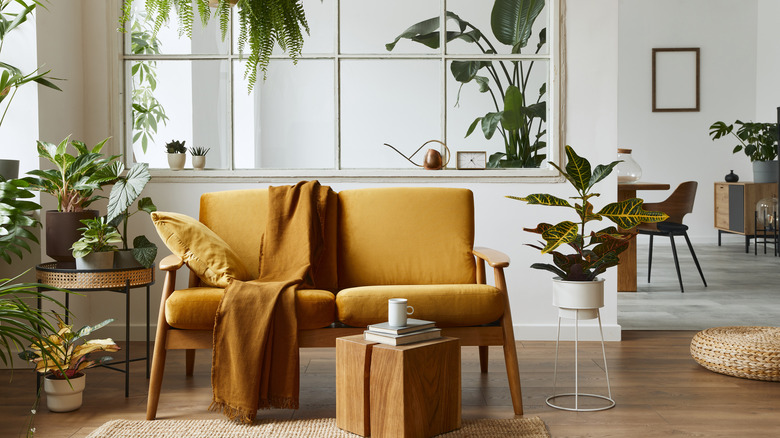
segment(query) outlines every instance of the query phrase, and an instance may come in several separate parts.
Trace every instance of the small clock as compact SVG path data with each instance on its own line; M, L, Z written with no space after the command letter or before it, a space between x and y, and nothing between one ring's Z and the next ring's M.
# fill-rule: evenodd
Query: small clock
M457 151L457 169L486 169L486 151Z

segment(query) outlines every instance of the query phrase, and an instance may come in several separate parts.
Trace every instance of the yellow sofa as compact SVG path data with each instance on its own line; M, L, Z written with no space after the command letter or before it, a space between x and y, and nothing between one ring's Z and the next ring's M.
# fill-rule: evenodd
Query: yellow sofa
M444 336L459 337L463 346L479 346L481 370L487 372L488 345L503 345L509 385L515 414L522 414L521 390L508 296L503 268L509 265L509 258L498 251L474 247L474 207L472 191L465 189L443 188L371 188L332 193L326 214L325 245L321 267L315 274L315 283L320 289L299 290L296 300L300 347L335 347L335 338L362 333L366 325L387 321L387 299L403 297L415 308L414 318L436 321ZM176 273L185 263L177 256L168 256L160 262L160 269L166 272L161 301L149 389L147 420L155 419L160 394L166 351L172 349L187 349L187 375L191 375L195 349L211 348L214 319L224 289L205 285L191 270L188 289L175 290ZM265 188L208 193L201 196L199 220L232 248L250 279L258 276L261 240L267 216L268 192ZM486 284L485 263L494 269L495 286Z

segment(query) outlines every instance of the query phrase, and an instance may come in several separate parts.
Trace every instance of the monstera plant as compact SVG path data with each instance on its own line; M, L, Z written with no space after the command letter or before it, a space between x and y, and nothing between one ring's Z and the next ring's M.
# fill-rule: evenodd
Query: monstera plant
M502 60L456 60L451 62L451 74L462 86L474 81L481 92L490 94L495 110L476 118L466 130L466 138L480 125L484 138L491 139L497 130L503 139L505 151L491 154L487 167L539 167L546 157L546 143L543 139L546 134L547 103L544 99L547 92L546 82L542 84L535 97L527 88L536 61ZM495 0L491 15L491 27L495 40L509 47L512 55L522 54L527 47L535 20L544 8L545 0ZM480 30L454 13L447 10L446 19L455 23L455 28L446 32L446 41L461 40L475 45L483 54L492 55L499 53L494 43ZM440 23L439 16L414 24L385 46L388 51L392 51L401 39L407 39L434 49L439 48L440 40ZM533 54L538 54L546 43L546 27L540 31Z
M219 22L223 40L225 38L232 13L231 6L237 5L238 25L239 30L238 47L241 54L248 45L249 55L246 59L245 77L248 78L250 92L256 82L258 69L265 75L273 49L277 45L295 60L300 53L303 46L303 29L308 35L309 29L301 0L195 0L124 0L123 15L120 20L122 25L131 19L133 1L144 4L149 18L154 22L154 36L163 25L169 21L172 9L177 14L180 33L192 37L192 28L195 20L193 8L193 3L204 26L213 15Z
M593 186L607 177L620 161L614 161L607 165L598 165L593 169L588 160L576 154L573 147L566 145L566 153L568 161L565 170L552 163L575 189L578 194L570 199L575 200L574 205L567 200L548 194L532 194L524 197L508 196L508 198L524 201L530 204L569 208L575 211L578 218L577 222L565 220L557 224L541 223L532 229L526 228L523 230L541 235L544 241L543 245L529 244L530 246L553 256L553 264L541 263L532 263L531 268L549 271L566 281L592 281L609 268L619 264L618 255L628 248L629 242L635 235L629 231L641 223L661 222L669 217L663 212L644 211L642 199L634 198L608 204L596 212L590 200L601 195L592 191ZM611 226L600 229L587 230L587 224L607 218L620 228ZM558 249L565 245L574 251L569 254L562 253Z

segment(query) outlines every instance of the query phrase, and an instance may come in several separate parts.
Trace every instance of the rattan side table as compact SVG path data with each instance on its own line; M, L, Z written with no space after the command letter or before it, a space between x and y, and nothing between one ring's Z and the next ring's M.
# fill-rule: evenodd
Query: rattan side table
M36 278L38 283L78 292L105 291L121 293L125 295L125 360L109 362L99 365L125 374L125 396L129 397L129 362L146 361L146 379L150 377L150 286L155 282L155 267L120 268L100 270L81 270L75 269L75 262L48 262L36 266ZM130 359L130 289L146 287L146 356ZM65 294L65 306L69 309L69 294ZM121 363L125 364L124 369L112 366ZM41 299L38 297L38 309L41 309ZM64 322L68 322L68 314Z

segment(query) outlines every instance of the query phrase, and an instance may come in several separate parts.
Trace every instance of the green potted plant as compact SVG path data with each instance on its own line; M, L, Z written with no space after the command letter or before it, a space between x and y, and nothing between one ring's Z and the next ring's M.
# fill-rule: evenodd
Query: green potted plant
M732 134L740 142L731 151L736 154L742 150L752 163L753 168L754 182L759 183L778 182L777 144L778 138L777 123L745 122L738 120L729 125L721 121L711 124L709 133L713 141ZM735 125L739 126L735 132Z
M110 168L116 179L109 195L107 221L121 231L122 249L115 254L115 268L125 268L143 266L147 268L153 264L157 253L157 246L142 235L136 236L133 240L133 249L128 249L128 221L131 216L139 212L145 212L149 214L157 210L150 197L138 198L151 177L146 163L137 163L132 166L126 175L122 176L124 164L117 162ZM130 209L138 199L136 210L130 213Z
M187 141L181 141L173 140L165 145L168 159L169 167L173 170L180 170L184 168L186 157L187 148L184 146Z
M73 244L72 249L72 253L76 263L76 268L86 270L105 269L109 269L113 268L114 258L114 254L117 248L114 244L122 242L122 239L115 227L107 222L103 216L99 218L85 219L81 221L85 226L79 229L82 231L82 237Z
M200 147L193 147L189 149L190 153L192 156L192 165L195 170L202 170L205 168L206 158L207 153L210 151L210 148Z
M508 196L508 198L527 202L529 204L571 208L579 219L575 222L566 220L557 224L539 223L535 229L523 228L526 231L541 235L544 242L528 245L552 256L553 263L533 263L531 268L549 271L557 275L553 280L553 303L561 309L586 309L578 315L580 319L591 319L596 317L598 308L603 306L603 280L597 277L609 268L619 264L618 255L626 249L635 234L629 231L641 223L661 222L669 217L663 212L645 211L642 206L644 200L636 198L610 203L596 213L590 200L601 195L592 191L593 186L608 176L620 161L614 161L607 165L598 165L593 169L588 160L577 155L572 147L567 145L565 149L568 161L565 170L551 163L576 190L577 195L572 197L574 206L568 200L547 194L532 194L524 197ZM588 229L587 224L607 218L617 225L598 229ZM566 255L558 249L565 245L574 251Z
M246 61L245 73L250 93L256 81L258 69L265 75L271 55L277 45L295 60L300 55L303 44L303 29L308 35L309 29L305 16L302 0L278 0L271 2L264 0L210 0L209 3L199 0L197 10L204 26L213 14L220 24L223 41L227 33L232 13L231 5L237 4L238 48L242 54L248 45L249 55L244 57ZM178 20L180 33L191 37L195 17L190 2L181 3L168 0L143 0L149 20L155 23L155 36L163 24L169 21L171 10L175 10ZM123 15L119 24L124 24L132 19L134 0L124 0ZM209 7L204 7L210 4L216 8L212 11Z
M37 69L31 73L25 74L18 68L3 61L0 65L0 104L5 106L0 117L0 127L3 122L18 89L26 84L33 82L55 90L62 91L52 82L55 78L48 77L49 71L41 73ZM0 54L5 43L6 37L16 28L26 22L29 16L40 3L35 0L29 4L22 0L0 0ZM19 160L11 159L0 159L0 178L8 180L18 178ZM17 12L8 12L6 9L15 5L22 8Z
M108 319L94 326L86 326L73 333L73 326L64 323L57 314L58 330L48 337L49 342L41 348L42 342L36 342L32 344L30 349L18 354L22 359L27 360L35 364L35 370L44 375L44 390L47 395L47 405L50 411L57 412L68 412L79 408L82 403L82 395L85 385L85 369L99 365L113 359L109 356L104 356L97 360L91 360L87 357L92 353L99 351L116 352L120 349L112 339L85 340L86 336L110 323L114 319Z
M464 85L471 82L477 83L480 92L490 94L495 110L475 119L466 131L466 137L472 134L479 123L485 138L490 140L497 130L504 140L504 151L491 154L488 161L488 168L509 167L539 167L546 157L546 143L543 139L546 134L544 126L547 117L546 82L541 86L537 96L532 96L527 86L535 61L498 60L452 60L451 72L455 80ZM535 21L545 5L545 0L495 0L491 15L491 29L496 40L510 47L511 54L520 54L527 45ZM474 44L483 54L492 55L499 53L492 41L480 30L454 13L448 11L445 18L454 22L456 26L445 34L448 42L458 39ZM407 39L434 49L438 48L440 43L440 17L434 17L412 25L385 47L391 52L401 39ZM539 33L539 41L532 54L538 54L546 42L546 27Z
M73 261L70 249L73 243L82 235L78 230L82 219L95 218L99 213L95 210L86 210L91 204L102 197L95 193L112 182L111 174L105 171L120 155L106 157L100 152L108 139L102 141L90 149L82 142L67 137L57 145L38 141L37 148L39 156L54 164L54 169L30 170L25 180L30 184L29 188L53 195L57 200L57 210L46 211L46 255L58 261ZM76 155L71 155L67 150L69 145L75 149Z

